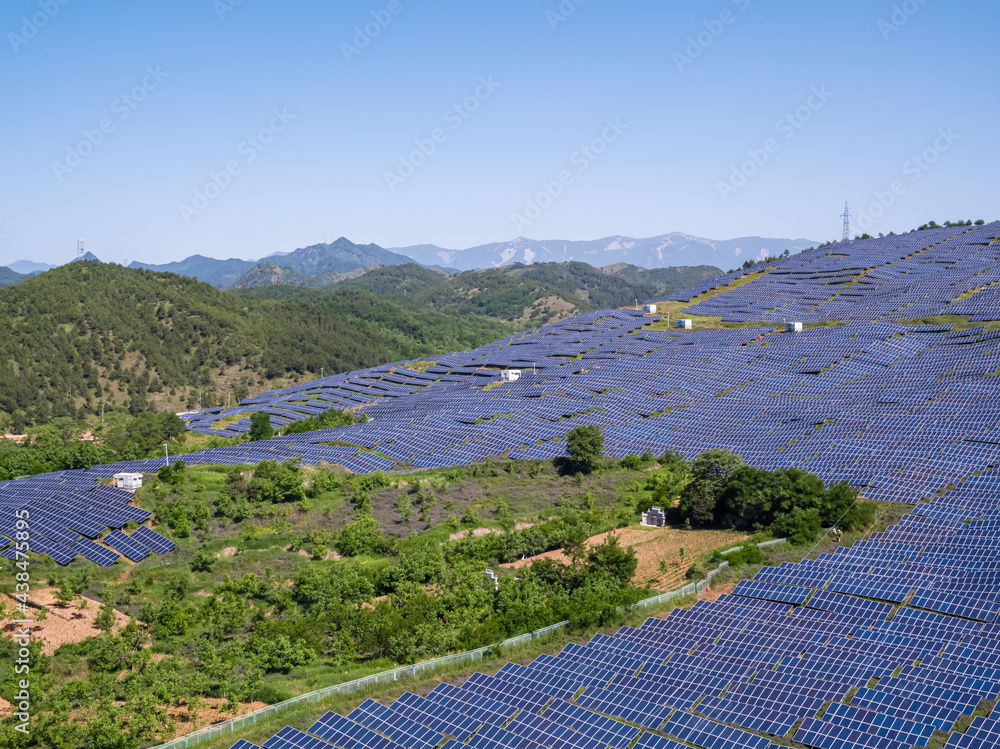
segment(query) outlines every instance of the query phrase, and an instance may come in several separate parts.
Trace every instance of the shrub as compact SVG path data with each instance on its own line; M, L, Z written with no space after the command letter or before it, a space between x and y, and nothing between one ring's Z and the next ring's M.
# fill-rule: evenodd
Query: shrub
M622 468L629 470L636 470L642 467L643 460L638 455L630 454L621 459L620 464Z
M191 561L191 570L198 572L210 572L215 560L215 555L210 552L205 546L200 546Z
M805 509L795 506L791 511L778 517L772 525L772 532L778 537L789 537L795 544L807 544L814 540L821 527L821 519L819 510L815 508Z

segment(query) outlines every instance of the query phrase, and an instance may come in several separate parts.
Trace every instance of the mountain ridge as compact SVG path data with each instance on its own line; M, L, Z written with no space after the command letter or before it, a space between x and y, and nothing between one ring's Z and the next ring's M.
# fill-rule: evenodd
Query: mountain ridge
M461 270L472 270L520 263L581 261L597 267L623 262L648 269L711 264L722 268L737 267L746 260L764 255L778 255L786 249L793 253L821 244L813 240L772 238L749 236L726 240L713 240L678 231L652 237L638 238L616 235L594 240L535 240L521 236L506 242L495 242L459 250L452 250L429 244L389 248L391 252L407 256L424 265L435 262Z
M286 275L294 284L318 287L340 280L334 275L317 279L325 273L342 274L376 266L400 265L413 262L450 273L501 267L520 263L526 265L551 262L584 262L597 268L621 263L648 269L710 265L724 269L740 266L748 259L780 254L786 249L793 253L820 244L808 239L782 239L751 236L725 240L707 239L679 231L646 238L634 238L623 235L615 235L594 240L536 240L520 236L507 242L494 242L454 251L432 244L422 244L387 249L373 243L359 245L343 237L329 243L317 243L288 252L277 251L255 261L232 257L224 259L195 254L180 260L162 264L134 261L127 267L186 275L224 290L242 283L244 287L256 279ZM58 267L20 259L7 265L14 273L25 275ZM281 267L315 280L306 281L291 273L276 273L270 265L243 281L243 277L262 262ZM98 259L88 253L88 260Z
M271 266L279 266L305 277L318 277L326 273L343 274L372 266L394 265L412 262L411 258L390 252L376 244L358 245L343 237L329 243L320 243L298 248L290 252L277 252L257 260L245 260L237 258L217 259L195 254L183 260L160 265L138 262L131 263L129 267L187 275L222 289L234 288L256 267L262 264L268 265L256 274L259 279L276 273ZM310 285L325 285L322 281ZM255 276L251 275L249 281L253 282ZM295 275L289 274L290 278L299 278ZM334 278L328 283L341 279Z

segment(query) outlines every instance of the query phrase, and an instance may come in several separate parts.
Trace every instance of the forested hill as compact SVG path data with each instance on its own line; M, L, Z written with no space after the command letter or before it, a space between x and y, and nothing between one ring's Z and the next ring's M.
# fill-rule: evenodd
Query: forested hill
M18 283L28 278L29 274L21 274L14 271L7 267L0 267L0 288L10 286Z
M400 265L376 269L358 278L342 281L327 288L336 290L351 289L368 291L381 295L405 296L419 299L439 309L462 315L477 314L533 324L543 323L560 314L623 306L633 301L682 290L723 272L712 266L683 267L648 270L624 264L599 269L581 262L505 266L501 268L463 272L450 277L414 264Z
M81 262L59 267L0 291L0 426L16 431L61 416L83 416L101 412L101 406L129 404L134 414L149 408L178 410L195 405L201 392L203 406L221 402L238 382L257 392L283 379L284 384L325 371L345 371L395 360L474 347L512 332L512 325L490 318L456 318L415 299L404 297L380 298L366 291L349 289L325 294L321 303L305 299L268 300L236 295L186 277L95 262Z

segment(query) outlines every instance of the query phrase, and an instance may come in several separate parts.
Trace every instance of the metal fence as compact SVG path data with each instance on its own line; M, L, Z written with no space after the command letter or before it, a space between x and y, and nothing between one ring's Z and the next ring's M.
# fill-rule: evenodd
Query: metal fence
M522 635L505 640L498 645L483 647L388 670L365 677L320 689L202 729L157 746L153 749L177 749L196 745L219 736L231 734L301 703L318 702L330 696L360 692L377 685L391 684L399 680L416 678L447 666L471 664L478 661L482 661L484 657L498 648L503 649L521 646L567 626L569 621L563 621Z
M231 734L301 703L318 702L330 696L360 692L378 685L390 684L402 679L413 679L447 666L473 664L492 652L518 647L562 629L569 625L567 620L505 640L497 646L484 647L432 659L408 666L404 666L310 692L224 722L207 727L160 745L153 749L176 749L193 746L219 736ZM709 585L713 578L730 565L725 561L720 563L718 568L709 572L705 580L690 583L678 589L660 594L640 601L627 607L622 607L623 612L646 609L702 593ZM778 539L758 544L758 547L784 543L787 539Z

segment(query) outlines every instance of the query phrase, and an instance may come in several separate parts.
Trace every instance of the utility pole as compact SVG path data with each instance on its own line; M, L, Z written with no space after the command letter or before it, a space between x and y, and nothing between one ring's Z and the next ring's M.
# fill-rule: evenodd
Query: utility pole
M169 462L168 443L163 443L163 445L165 449L165 465L169 467Z

